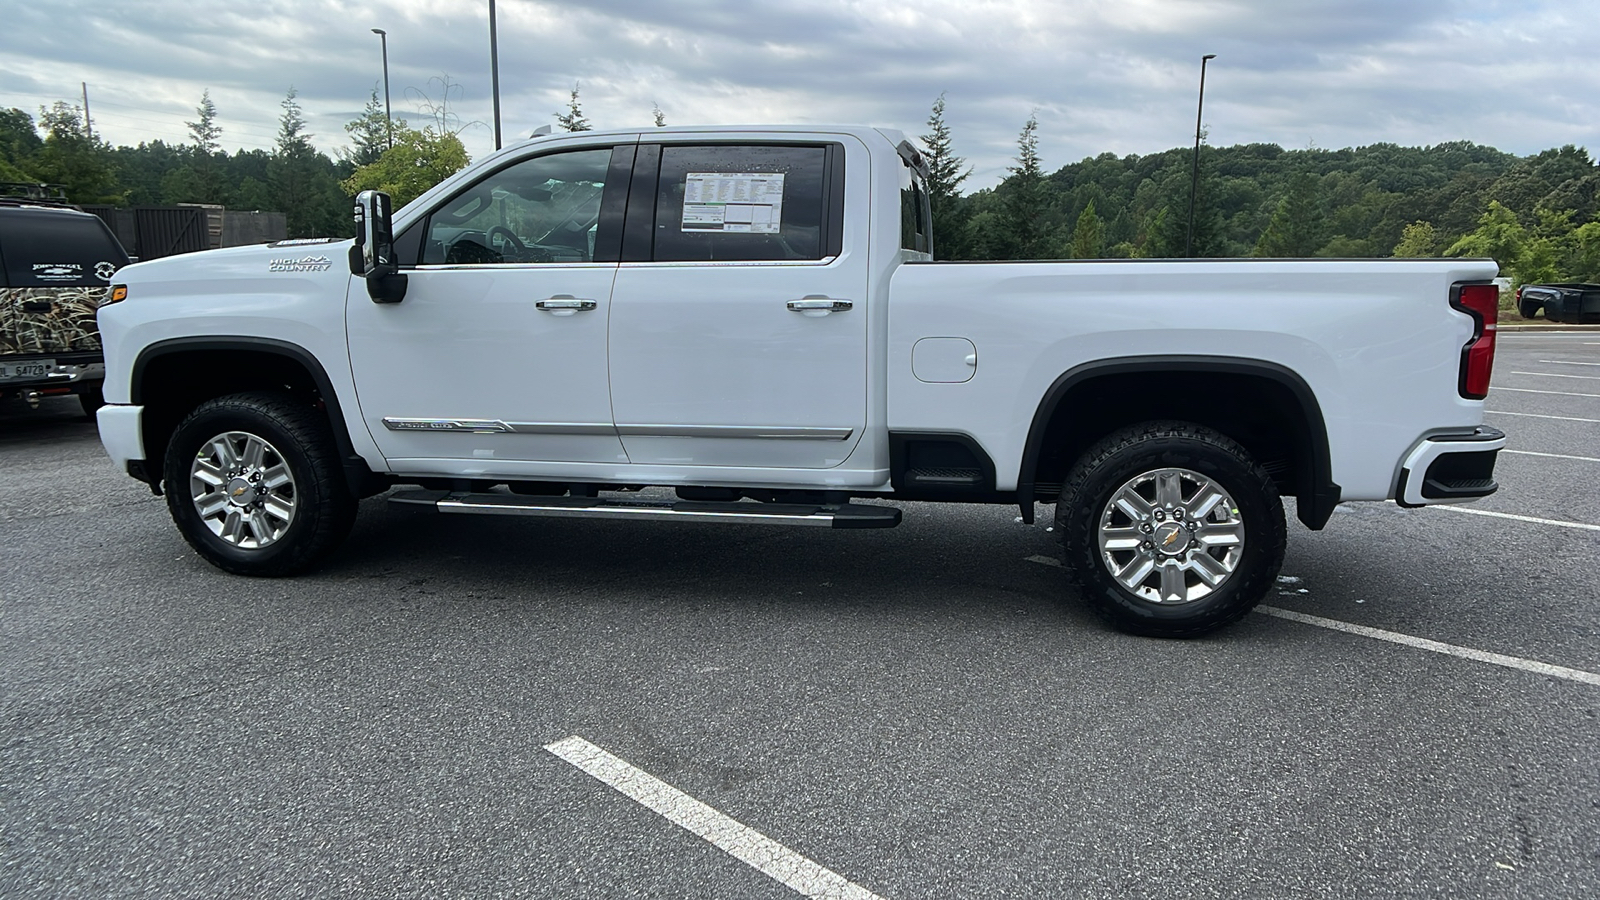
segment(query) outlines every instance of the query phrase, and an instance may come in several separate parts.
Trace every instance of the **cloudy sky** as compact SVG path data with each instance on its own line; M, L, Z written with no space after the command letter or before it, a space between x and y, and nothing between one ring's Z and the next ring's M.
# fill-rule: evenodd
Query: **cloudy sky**
M1047 170L1099 153L1146 153L1192 143L1201 55L1218 54L1207 68L1204 124L1213 145L1271 141L1290 148L1476 141L1521 155L1572 142L1600 152L1600 10L1592 0L781 0L497 0L503 131L509 141L553 120L577 82L584 112L596 128L647 127L657 103L670 123L869 123L922 134L931 103L943 92L957 151L977 168L968 188L990 186L1006 173L1022 123L1035 111ZM317 146L330 152L349 143L344 130L383 75L376 26L387 30L394 115L422 123L424 104L445 100L441 77L460 87L447 98L474 156L493 148L487 0L207 0L0 0L0 105L33 112L59 99L79 104L85 81L95 130L115 144L182 140L204 89L219 108L224 147L270 148L285 92L295 87Z

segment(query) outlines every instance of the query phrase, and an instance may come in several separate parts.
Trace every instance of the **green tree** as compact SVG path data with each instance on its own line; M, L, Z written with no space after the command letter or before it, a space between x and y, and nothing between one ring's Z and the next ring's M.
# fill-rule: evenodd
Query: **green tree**
M1400 242L1394 246L1391 255L1398 258L1426 258L1436 256L1439 241L1434 226L1427 221L1417 221L1405 226Z
M1315 173L1303 172L1293 176L1287 193L1280 201L1267 227L1256 244L1254 255L1260 257L1312 257L1326 242L1324 231L1324 218L1319 197L1319 181Z
M1038 152L1036 115L1031 115L1019 136L1017 165L1009 168L1012 175L1002 185L1005 220L1005 232L1008 238L1007 255L1014 259L1043 259L1054 255L1049 225L1046 216L1049 206L1049 187L1044 177Z
M44 145L36 130L32 116L19 108L0 109L0 181L29 182L38 180L30 172L33 158Z
M561 127L568 132L578 132L591 130L591 125L582 113L579 100L579 86L576 82L570 93L568 111L564 114L558 114L554 116Z
M188 158L184 164L168 173L162 180L162 193L168 202L224 203L227 199L219 160L221 128L217 123L218 112L206 89L196 110L198 120L186 123L193 144L186 154Z
M944 258L957 258L960 252L958 245L964 228L963 208L959 201L959 187L972 173L972 168L965 165L965 159L954 154L950 129L944 118L946 105L945 96L943 92L933 104L927 123L931 131L919 137L926 147L929 172L928 191L933 228L933 250Z
M62 185L69 200L76 203L110 203L118 200L119 186L109 147L102 139L88 135L81 108L58 101L49 109L41 108L39 123L47 132L30 170L42 182Z
M1448 256L1486 257L1496 261L1517 283L1522 281L1516 270L1528 242L1528 233L1519 221L1515 213L1496 200L1492 200L1480 219L1476 229L1461 237L1444 252Z
M380 190L390 194L396 208L407 203L438 183L466 166L471 159L457 134L437 134L431 126L418 131L402 124L397 128L395 146L382 154L375 162L357 168L340 186L346 193L353 195L363 190Z
M345 160L357 167L374 163L390 145L390 124L388 116L378 94L378 88L375 84L360 116L348 122L344 127L352 142L351 147L342 154ZM402 119L398 125L403 128L406 123Z
M1072 259L1095 259L1102 258L1102 223L1096 212L1094 201L1091 199L1078 218L1071 240L1070 255Z
M340 191L333 173L332 162L312 146L302 110L297 100L297 92L292 86L281 104L282 109L275 149L266 172L268 184L273 205L285 214L289 237L294 238L342 234L347 231L346 222L347 198Z

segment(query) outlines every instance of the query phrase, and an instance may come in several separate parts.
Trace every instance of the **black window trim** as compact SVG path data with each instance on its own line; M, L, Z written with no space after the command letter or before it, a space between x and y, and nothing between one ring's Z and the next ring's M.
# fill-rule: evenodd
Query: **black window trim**
M635 169L634 157L639 144L633 141L617 141L585 146L557 146L544 153L533 153L511 159L465 184L434 205L424 214L415 219L396 240L395 253L402 269L429 271L464 269L615 264L619 261L623 240L624 213L630 192L629 181ZM433 214L485 181L511 168L538 158L573 152L585 152L609 148L612 154L607 166L607 179L603 190L593 259L584 263L558 262L439 264L421 263L425 235L430 231Z
M663 146L712 146L716 145L807 148L823 148L825 152L822 179L823 200L827 208L820 224L819 243L821 258L804 260L678 260L658 261L663 265L686 266L735 266L814 265L830 263L843 253L845 198L845 145L839 141L732 138L719 138L707 135L689 134L682 140L641 142L635 162L627 206L620 261L624 263L654 263L655 214Z

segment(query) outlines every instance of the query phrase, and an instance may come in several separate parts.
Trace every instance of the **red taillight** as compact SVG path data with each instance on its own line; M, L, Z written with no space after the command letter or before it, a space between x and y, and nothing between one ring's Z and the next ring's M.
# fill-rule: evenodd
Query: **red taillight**
M1491 284L1469 284L1457 286L1451 301L1451 306L1470 315L1475 319L1474 336L1463 349L1459 388L1460 394L1467 399L1484 399L1488 393L1495 348L1499 294L1498 286Z

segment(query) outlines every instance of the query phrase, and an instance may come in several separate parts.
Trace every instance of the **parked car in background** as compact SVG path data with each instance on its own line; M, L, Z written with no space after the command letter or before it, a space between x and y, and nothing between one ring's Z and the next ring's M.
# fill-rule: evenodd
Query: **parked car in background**
M1558 283L1543 285L1525 285L1519 288L1517 295L1518 310L1524 319L1532 319L1542 311L1546 319L1551 322L1578 323L1586 321L1600 321L1600 284L1576 283Z
M27 200L0 200L0 397L17 396L36 406L43 396L77 394L87 415L101 406L105 370L96 320L97 309L109 300L112 276L130 261L128 255L100 218L66 206Z

